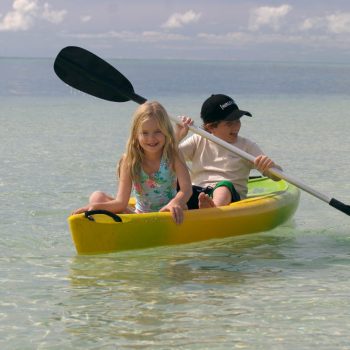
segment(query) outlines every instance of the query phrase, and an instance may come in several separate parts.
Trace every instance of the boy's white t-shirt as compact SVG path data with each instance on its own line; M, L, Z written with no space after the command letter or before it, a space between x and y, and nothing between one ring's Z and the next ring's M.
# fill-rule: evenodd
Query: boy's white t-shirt
M214 187L217 182L224 180L231 181L234 185L242 200L247 197L247 181L251 170L254 169L254 164L242 158L234 153L199 135L195 134L180 143L179 147L187 161L193 162L190 168L191 174L191 179L193 184L198 186L205 187L210 186ZM257 144L246 138L238 136L237 140L233 145L250 154L255 157L264 153Z

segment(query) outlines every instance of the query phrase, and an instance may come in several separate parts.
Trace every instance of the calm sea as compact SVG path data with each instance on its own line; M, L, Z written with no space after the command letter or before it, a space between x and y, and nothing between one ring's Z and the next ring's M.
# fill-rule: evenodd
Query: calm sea
M98 189L114 194L116 188L115 165L123 151L130 124L130 118L137 105L132 102L118 104L97 99L72 90L54 75L51 59L1 59L0 64L0 164L0 349L7 349L338 349L350 349L350 218L310 195L302 192L301 203L293 220L273 231L242 237L186 245L93 256L78 256L72 243L66 220L71 210L85 203L91 191ZM202 101L214 92L232 95L240 107L251 112L254 117L243 119L241 134L255 140L286 172L323 193L350 204L350 182L348 177L350 162L350 65L300 63L109 60L132 81L137 93L149 99L159 99L172 115L187 114L197 120Z

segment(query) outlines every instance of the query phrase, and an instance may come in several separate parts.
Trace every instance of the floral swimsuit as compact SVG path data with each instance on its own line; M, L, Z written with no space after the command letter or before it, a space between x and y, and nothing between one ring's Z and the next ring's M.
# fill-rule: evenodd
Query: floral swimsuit
M176 175L168 161L162 158L160 164L159 170L150 175L146 174L141 167L140 182L133 185L136 199L136 212L141 213L159 211L164 206L173 198L174 198L177 192L177 180Z

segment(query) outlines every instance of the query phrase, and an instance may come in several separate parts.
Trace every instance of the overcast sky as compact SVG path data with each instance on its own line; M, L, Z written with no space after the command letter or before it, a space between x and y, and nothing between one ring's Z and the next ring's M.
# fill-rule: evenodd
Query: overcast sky
M0 0L0 56L54 57L61 48L70 45L82 46L104 57L113 58L170 58L203 59L311 61L350 62L350 0L297 0L293 1L207 0L37 0Z

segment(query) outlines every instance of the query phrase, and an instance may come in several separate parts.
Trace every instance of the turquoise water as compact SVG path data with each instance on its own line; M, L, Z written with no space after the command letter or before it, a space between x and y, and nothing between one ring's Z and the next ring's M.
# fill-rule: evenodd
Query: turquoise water
M349 296L350 292L350 218L308 194L303 193L300 205L292 221L270 232L188 245L92 256L77 256L65 221L72 209L86 202L89 192L98 189L115 193L115 165L124 148L132 113L137 106L132 102L119 104L99 100L70 90L53 75L52 60L0 59L0 95L1 107L0 118L1 162L0 185L1 214L0 227L0 349L251 349L348 349L350 342ZM172 115L189 114L196 119L202 100L214 92L223 92L235 97L240 107L253 112L254 118L242 120L242 135L251 137L290 174L323 193L350 204L350 184L347 177L350 162L349 119L350 65L340 65L170 61L141 61L112 61L132 82L137 93L151 99L159 99Z

